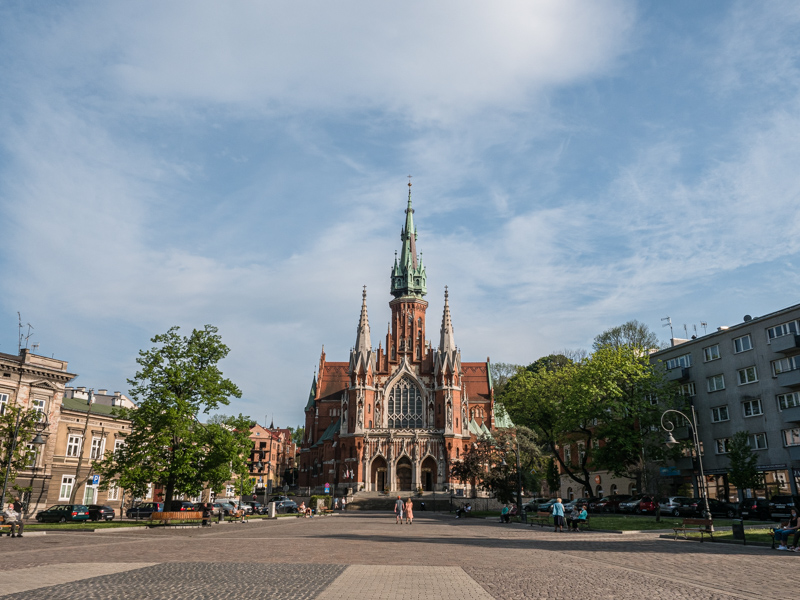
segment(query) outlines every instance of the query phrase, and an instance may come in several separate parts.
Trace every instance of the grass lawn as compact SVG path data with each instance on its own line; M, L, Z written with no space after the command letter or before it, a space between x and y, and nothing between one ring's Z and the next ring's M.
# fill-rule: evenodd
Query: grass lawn
M65 523L34 523L25 525L25 531L50 530L86 530L131 527L139 527L143 526L147 523L143 521L137 522L94 522L89 521L85 522Z
M763 542L769 544L773 541L770 535L771 529L769 528L758 528L756 529L745 529L745 536L748 543L753 542ZM733 541L732 531L715 531L714 535L714 539L727 540ZM689 534L688 538L700 538L700 534ZM742 542L737 540L737 544Z

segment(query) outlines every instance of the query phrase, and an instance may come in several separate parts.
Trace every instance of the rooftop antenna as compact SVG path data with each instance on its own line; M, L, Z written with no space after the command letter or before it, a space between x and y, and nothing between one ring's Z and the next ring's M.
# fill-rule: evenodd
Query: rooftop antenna
M703 321L701 321L700 324L704 331L704 335L706 334L707 326L707 322Z
M667 317L661 318L662 323L662 327L665 327L669 326L671 334L671 338L674 338L674 336L671 318L668 315ZM666 321L666 323L663 322Z
M683 326L685 333L685 338L688 339L688 329L687 324L683 324Z
M26 324L28 330L27 335L23 335L23 328L26 327L22 324L20 312L18 310L19 328L18 352L21 352L23 339L25 340L25 348L28 349L28 339L32 336L31 331L34 327L29 323Z

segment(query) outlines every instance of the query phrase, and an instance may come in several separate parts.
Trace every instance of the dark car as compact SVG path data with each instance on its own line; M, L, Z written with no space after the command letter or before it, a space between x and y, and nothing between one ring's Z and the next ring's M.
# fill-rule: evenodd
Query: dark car
M768 500L764 498L750 498L740 502L738 507L740 518L747 519L770 520L770 504Z
M172 500L169 505L169 512L190 511L196 510L195 506L192 502L186 501L176 500Z
M735 518L738 513L738 508L736 504L731 503L709 498L708 500L709 510L712 516L731 518ZM689 517L697 517L704 518L708 516L705 509L704 499L696 497L680 505L679 510L680 516Z
M55 505L39 512L36 516L36 520L41 523L46 522L59 522L63 523L69 521L85 521L89 519L89 511L88 506L75 504L63 504L61 505Z
M631 499L631 495L620 495L616 494L605 497L595 503L595 510L598 512L620 512L619 507L620 502L624 502Z
M222 509L215 504L209 503L211 506L211 513L212 517L218 517ZM204 503L199 502L192 505L195 507L191 510L201 512L204 510Z
M89 518L93 521L105 521L109 522L113 520L116 515L114 510L112 507L104 505L88 505Z
M259 502L255 501L246 502L253 508L253 513L263 515L266 511L266 507Z
M276 503L276 511L280 513L293 513L297 512L298 506L294 500L286 499Z
M641 514L655 514L657 505L652 496L648 495L641 495L618 503L619 512Z
M163 512L164 504L163 502L144 502L127 510L125 515L129 518L141 519L142 518L150 518L153 512Z
M791 509L795 507L800 507L800 496L786 495L777 495L772 497L769 503L770 515L771 519L780 519L789 518L791 515Z

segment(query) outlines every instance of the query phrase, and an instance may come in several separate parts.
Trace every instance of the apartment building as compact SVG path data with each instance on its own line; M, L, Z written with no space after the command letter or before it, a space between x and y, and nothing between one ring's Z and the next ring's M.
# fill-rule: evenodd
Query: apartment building
M688 340L674 339L672 347L653 353L650 360L664 364L668 378L678 383L696 410L703 463L711 497L736 501L737 491L728 481L729 460L728 455L730 439L737 431L748 431L750 444L758 458L758 469L765 475L762 489L748 490L744 493L768 498L775 494L797 494L800 486L800 304L762 316L745 316L742 323L718 328L715 332ZM666 466L661 471L672 478L673 490L696 477L696 466L688 456L673 466ZM688 433L687 427L679 427L678 432Z

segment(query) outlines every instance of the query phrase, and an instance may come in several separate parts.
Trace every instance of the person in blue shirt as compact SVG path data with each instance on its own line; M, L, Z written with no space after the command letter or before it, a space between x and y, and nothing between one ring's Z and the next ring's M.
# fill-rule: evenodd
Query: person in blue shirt
M584 505L576 505L576 508L572 512L570 516L569 523L570 527L572 531L580 531L579 526L581 523L585 523L588 516L587 512Z
M552 513L554 517L554 523L555 527L554 532L563 532L564 520L564 509L561 498L557 498L556 502L553 506Z

